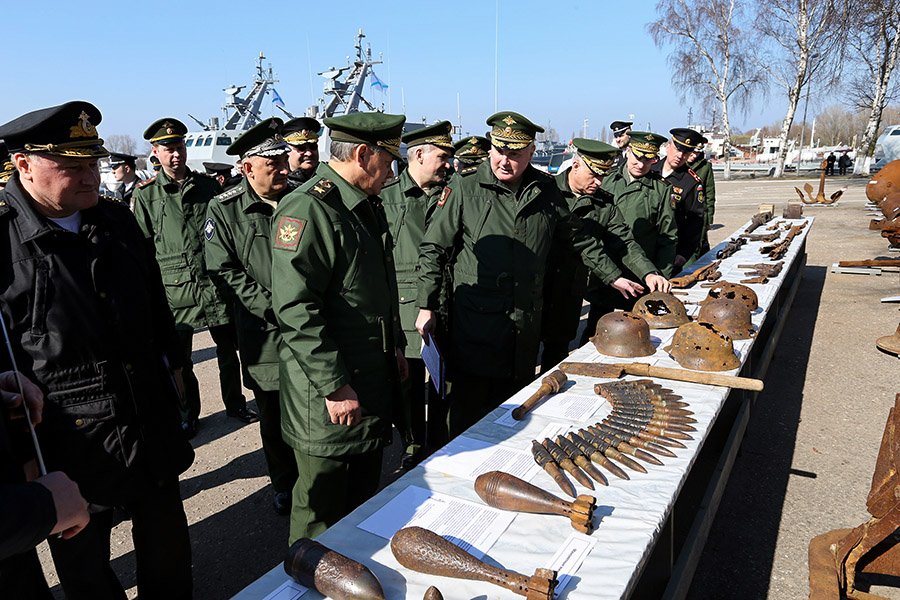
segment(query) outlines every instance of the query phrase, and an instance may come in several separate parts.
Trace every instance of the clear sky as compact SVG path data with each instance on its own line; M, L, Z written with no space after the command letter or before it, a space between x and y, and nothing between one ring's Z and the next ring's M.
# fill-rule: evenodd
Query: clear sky
M698 103L681 103L672 85L666 62L668 50L655 48L645 25L655 18L655 1L576 0L561 3L499 0L499 21L496 1L436 2L432 1L244 2L193 0L130 4L119 1L78 2L51 0L43 3L9 2L3 8L4 82L0 100L0 123L29 111L75 99L92 101L103 113L100 135L127 134L139 139L145 127L158 118L171 115L196 129L187 112L204 121L220 115L226 86L251 84L256 57L262 50L281 80L275 87L289 111L299 116L322 91L323 79L315 73L345 65L360 27L375 56L381 53L385 62L374 69L379 78L390 85L390 94L368 89L367 98L393 112L406 112L409 121L448 119L457 124L457 95L463 133L483 134L484 119L495 111L495 39L498 47L498 108L522 113L536 122L554 127L565 141L588 120L588 137L594 137L613 120L635 116L635 129L649 127L661 133L687 124L689 106L693 104L695 123L702 114ZM787 101L776 91L747 116L736 114L731 121L742 129L770 124L783 117ZM263 116L283 116L267 99Z

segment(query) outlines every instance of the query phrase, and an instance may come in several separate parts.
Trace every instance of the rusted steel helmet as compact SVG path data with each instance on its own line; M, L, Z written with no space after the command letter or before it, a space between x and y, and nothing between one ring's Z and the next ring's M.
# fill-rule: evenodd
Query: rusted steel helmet
M900 326L899 324L897 330L893 335L880 337L876 341L876 347L880 350L887 353L898 355L900 355Z
M750 309L740 301L722 298L705 303L701 308L698 317L699 322L712 324L719 330L727 334L734 340L749 339L756 336L756 331L752 326Z
M690 321L683 303L672 294L661 292L652 292L639 299L634 305L633 312L643 317L651 328L658 329L664 329L675 328Z
M640 357L655 354L655 348L650 339L649 325L642 317L631 312L611 312L600 318L597 324L596 333L591 339L600 354L618 357Z
M732 338L709 323L689 323L679 327L673 337L672 344L664 349L682 366L689 369L705 371L723 371L737 368L740 364L740 360L734 352Z
M723 281L715 284L710 290L707 298L700 304L705 304L710 301L722 298L733 300L738 300L744 303L751 311L759 307L757 295L754 290L745 285Z
M867 185L866 190L867 198L879 205L889 193L900 191L900 160L895 160L890 162L881 169L874 175Z

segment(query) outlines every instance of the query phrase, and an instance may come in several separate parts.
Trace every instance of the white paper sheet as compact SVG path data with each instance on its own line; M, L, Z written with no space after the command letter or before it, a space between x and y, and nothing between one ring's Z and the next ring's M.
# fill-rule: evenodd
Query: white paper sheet
M583 422L590 418L600 407L604 403L604 399L598 395L591 396L568 393L557 394L534 410L534 414L552 418L562 418L574 421Z
M266 596L264 600L295 600L301 597L309 589L291 580L287 580L270 594Z
M549 568L557 571L558 584L555 591L560 594L581 566L596 544L596 539L584 534L572 532L552 560Z
M531 480L541 469L534 461L531 452L463 436L459 436L421 465L427 470L440 472L474 481L480 475L490 471L501 470L527 481Z
M410 526L418 526L432 531L457 545L477 558L482 558L514 519L517 513L503 511L411 485L401 492L383 507L358 525L359 528L386 539L391 539L398 530Z

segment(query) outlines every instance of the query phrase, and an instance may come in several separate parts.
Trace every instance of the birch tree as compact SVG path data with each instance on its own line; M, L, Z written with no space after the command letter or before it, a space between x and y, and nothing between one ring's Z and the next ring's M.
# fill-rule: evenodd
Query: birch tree
M725 178L730 177L731 109L746 110L752 97L762 90L762 73L748 57L749 39L742 27L744 20L744 0L662 0L655 6L659 19L647 25L657 47L672 46L668 60L673 72L672 82L683 102L688 98L701 102L704 108L721 110L722 127L725 137Z
M774 174L777 178L783 175L788 148L789 135L804 89L809 94L813 86L819 91L831 88L840 76L840 57L842 49L842 3L837 0L768 0L759 4L756 28L770 43L771 52L762 54L759 64L787 93L788 105L779 136L781 146Z
M847 42L851 52L851 60L860 66L860 73L852 79L848 91L857 106L867 110L868 117L854 165L854 174L868 174L873 160L875 144L884 114L884 109L890 95L892 77L900 54L900 5L894 0L855 0L852 4L852 20L855 25L851 32Z

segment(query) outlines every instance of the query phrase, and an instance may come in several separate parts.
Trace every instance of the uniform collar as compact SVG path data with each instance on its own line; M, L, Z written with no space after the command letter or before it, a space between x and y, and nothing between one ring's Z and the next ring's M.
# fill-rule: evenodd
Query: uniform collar
M321 162L316 173L316 177L325 177L334 183L339 189L342 201L349 211L353 211L362 202L368 199L369 196L361 190L348 182L342 177L331 167L327 163Z
M242 180L238 185L243 191L249 201L243 202L242 211L246 214L263 212L267 209L267 214L271 215L274 211L274 207L255 192L255 191L244 176ZM277 205L290 191L286 189L278 199L274 201Z
M66 231L41 215L35 210L27 194L21 186L17 174L8 181L4 190L0 192L0 202L6 202L14 212L13 225L18 230L20 241L27 242L47 234ZM96 211L96 207L92 207L82 211L82 226L89 221L91 217Z
M160 169L156 177L157 179L163 187L170 186L182 187L188 185L193 178L193 173L189 167L186 167L185 177L181 185L166 174L164 169Z
M567 167L564 171L559 172L555 177L556 183L558 187L564 196L573 195L575 194L571 189L568 183L568 175L571 171L571 167Z

